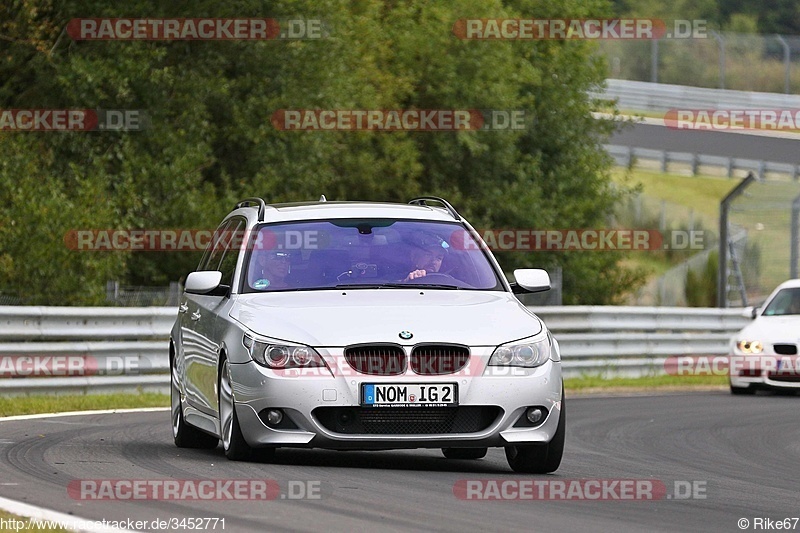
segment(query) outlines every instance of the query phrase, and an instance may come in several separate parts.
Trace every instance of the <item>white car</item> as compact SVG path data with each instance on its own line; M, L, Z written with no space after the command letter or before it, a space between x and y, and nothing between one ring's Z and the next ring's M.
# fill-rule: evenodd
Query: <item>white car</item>
M519 302L514 293L549 290L550 280L544 269L517 270L511 285L479 235L444 199L420 198L404 204L323 201L269 205L259 198L241 201L220 225L196 272L189 273L170 343L173 436L177 447L214 448L220 439L228 459L243 460L256 453L267 460L280 447L355 449L440 448L448 459L480 459L490 447L503 447L512 470L537 473L554 472L561 463L565 434L564 395L558 344L541 320Z
M744 315L755 319L730 340L730 386L732 394L752 394L758 389L800 389L800 358L798 358L798 344L800 344L800 278L784 282L778 286L767 299L761 308L747 308Z

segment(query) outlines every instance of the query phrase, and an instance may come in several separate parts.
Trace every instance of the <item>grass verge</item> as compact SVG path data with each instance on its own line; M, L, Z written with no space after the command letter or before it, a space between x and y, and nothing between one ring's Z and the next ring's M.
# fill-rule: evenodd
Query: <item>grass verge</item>
M729 384L728 375L694 376L681 376L664 375L660 376L650 376L638 378L604 378L597 376L586 376L578 378L564 378L564 385L567 392L582 393L617 390L643 391L655 389L669 390L678 389L690 390L696 388L710 389L717 388L727 388Z
M87 395L65 395L0 397L0 416L7 416L44 413L74 411L114 409L153 407L169 407L170 400L169 395L155 393L121 394Z
M683 206L688 209L692 209L706 221L710 227L715 227L718 220L720 202L742 179L736 178L705 176L685 176L640 169L627 170L616 166L612 171L612 178L618 183L630 185L641 184L642 192L645 196Z

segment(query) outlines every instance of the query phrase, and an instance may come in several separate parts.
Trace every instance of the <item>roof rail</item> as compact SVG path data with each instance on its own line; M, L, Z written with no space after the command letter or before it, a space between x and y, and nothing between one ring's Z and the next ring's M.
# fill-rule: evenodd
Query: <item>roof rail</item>
M256 197L248 198L241 201L236 204L234 209L245 207L256 207L251 204L258 204L258 220L263 221L265 214L266 208L266 204L264 200Z
M419 197L411 200L408 204L414 205L427 206L427 201L433 201L438 202L443 205L449 213L456 221L460 221L462 219L458 213L449 202L439 197L429 196L424 197Z

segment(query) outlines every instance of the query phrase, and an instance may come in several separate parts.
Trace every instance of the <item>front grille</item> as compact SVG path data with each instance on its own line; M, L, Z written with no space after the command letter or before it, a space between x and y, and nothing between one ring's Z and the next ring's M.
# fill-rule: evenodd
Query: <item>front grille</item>
M474 433L485 430L494 422L501 413L501 408L494 406L460 406L447 408L430 407L402 408L321 407L314 410L313 414L325 428L333 432L345 434L360 434L389 435Z
M470 355L469 348L464 346L456 345L419 345L413 349L410 362L412 370L416 373L422 375L440 375L456 373L465 367L469 361Z
M783 372L770 372L767 378L773 381L781 382L800 383L800 374L793 371L785 371Z
M797 355L798 352L796 344L774 344L773 347L776 354L783 355Z
M345 358L348 363L353 369L362 374L379 375L396 375L403 374L406 369L406 356L402 347L398 345L386 344L388 345L358 345L345 348Z
M763 374L761 369L743 369L739 371L739 376L742 377L759 377Z

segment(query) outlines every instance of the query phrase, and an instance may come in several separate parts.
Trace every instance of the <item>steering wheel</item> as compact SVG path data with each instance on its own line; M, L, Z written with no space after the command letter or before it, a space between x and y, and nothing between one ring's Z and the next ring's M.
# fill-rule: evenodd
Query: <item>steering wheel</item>
M404 283L412 284L417 283L432 283L437 284L446 281L455 280L457 279L449 274L438 272L434 273L430 273L425 276L413 279L408 280L404 280Z

